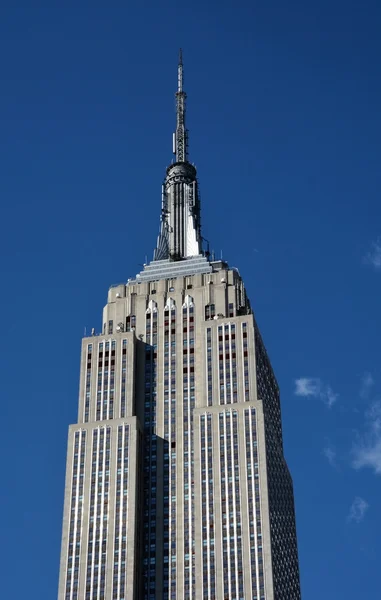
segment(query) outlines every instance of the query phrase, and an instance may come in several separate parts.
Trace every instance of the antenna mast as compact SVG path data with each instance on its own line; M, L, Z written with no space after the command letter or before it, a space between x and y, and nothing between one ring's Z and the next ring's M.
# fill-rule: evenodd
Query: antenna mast
M178 68L178 88L176 94L176 113L177 117L176 124L176 131L173 136L173 152L176 157L176 162L187 162L188 138L188 132L185 126L186 100L186 94L183 90L183 65L182 50L180 48Z

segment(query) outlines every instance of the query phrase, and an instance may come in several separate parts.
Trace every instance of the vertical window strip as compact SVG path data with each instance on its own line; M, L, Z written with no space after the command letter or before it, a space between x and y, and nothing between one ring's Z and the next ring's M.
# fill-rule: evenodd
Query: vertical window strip
M237 411L227 411L219 415L220 453L221 495L222 523L223 555L224 595L233 598L239 598L243 597L242 541L239 475L238 438L238 416Z
M231 380L230 382L232 403L238 403L238 392L237 371L236 348L236 326L233 322L229 327L229 340L230 368Z
M226 324L224 327L224 339L223 343L224 365L224 376L225 394L226 404L232 404L231 387L231 339L230 324Z
M220 404L231 404L238 402L237 379L236 356L236 327L234 323L228 323L223 326L218 327L219 368Z
M151 340L151 311L146 313L146 339L145 376L145 398L144 429L145 452L144 461L144 495L145 499L144 512L144 599L148 600L149 596L149 561L150 555L149 551L150 537L150 484L151 462L151 417L152 391L151 382L152 354L150 346Z
M231 441L232 445L231 451L233 460L233 468L234 472L233 479L233 498L234 502L233 502L235 551L236 592L236 598L243 598L244 593L242 547L242 533L241 510L241 499L239 461L238 419L238 414L235 409L232 413L232 419L233 433Z
M122 476L123 440L123 426L118 426L117 453L117 468L115 504L115 520L114 543L114 556L113 579L113 600L119 600L119 586L121 566L121 529L123 521L121 517L121 505L123 500L122 491Z
M116 341L112 339L111 344L110 371L109 392L108 398L107 415L107 419L113 419L114 415L114 408L115 386L115 373L116 351Z
M95 563L95 546L97 522L96 513L97 513L98 497L98 480L99 446L99 438L100 430L98 428L93 430L92 451L91 482L90 494L88 544L87 569L86 600L90 600L97 591L94 585Z
M66 589L65 596L66 600L78 600L78 587L80 568L81 537L83 502L83 488L86 448L86 431L83 430L75 432L74 440L71 492L71 505L69 535L66 581Z
M108 502L109 498L110 472L111 433L111 427L103 428L103 456L99 457L102 464L102 470L103 476L99 479L99 483L101 486L101 495L100 534L100 550L98 576L98 584L100 592L100 598L104 598L106 582L106 558L107 550L108 528L108 512L109 506Z
M191 537L189 527L189 518L191 514L189 499L189 470L190 462L189 431L190 405L189 400L190 392L189 369L189 357L190 353L188 321L188 307L185 303L183 307L183 401L183 440L184 458L183 481L184 517L183 528L184 526L184 546L183 550L184 562L184 586L183 595L191 599L190 583L191 569L190 565L191 545Z
M84 421L85 423L89 421L90 402L91 394L91 385L92 363L92 348L93 348L92 344L88 344L87 347L86 373L85 390L84 414Z
M103 381L104 359L104 343L100 343L98 349L98 354L97 377L97 389L96 412L96 421L101 420L101 413L103 398Z
M210 600L215 599L215 540L214 517L214 492L213 469L213 442L212 419L212 415L208 414L207 419L207 460L208 498L208 522L209 526L208 530L209 540L209 586Z
M201 453L200 451L201 461L201 492L202 514L201 526L202 548L202 558L203 596L204 600L209 598L209 585L208 552L208 529L207 506L208 501L207 496L207 461L206 457L207 453L206 432L206 415L201 415L200 419Z
M265 597L264 582L263 551L262 540L262 526L261 513L260 490L259 465L258 446L257 434L256 415L255 409L251 409L251 421L252 443L252 452L254 468L254 480L255 502L255 521L257 544L257 568L258 576L259 596L260 600L264 600Z
M250 401L249 376L249 372L248 349L248 332L247 323L242 323L242 339L243 371L244 391L244 395L245 401Z
M122 339L121 360L121 374L120 387L121 391L120 402L120 417L125 419L126 413L126 389L127 367L127 339Z
M130 431L128 425L124 425L123 456L123 482L122 486L123 492L123 505L121 529L122 537L122 553L121 558L122 560L121 565L123 569L120 574L119 587L120 600L124 600L127 592L126 587L126 573L127 551L127 531L128 509L128 482L129 460L129 453Z
M104 443L104 427L99 430L97 461L97 472L96 481L97 479L96 490L97 497L95 520L96 527L95 528L95 535L93 549L94 547L94 558L93 565L94 569L93 574L93 591L97 597L99 594L100 572L101 550L101 529L103 524L101 520L103 492L103 465Z
M170 386L171 372L171 359L170 336L171 328L169 307L166 307L164 311L163 346L164 346L163 355L163 379L164 385L163 389L164 397L164 437L168 442L170 438L170 429L171 425L170 418L170 392L171 384Z
M87 571L86 600L96 597L104 597L106 582L106 557L108 526L109 469L111 437L111 427L93 429L93 443L90 498L90 514L88 544Z
M144 463L144 494L145 498L144 515L144 557L143 561L144 567L144 600L155 600L156 570L156 544L150 541L156 538L156 479L157 457L156 420L156 387L158 316L155 302L151 306L146 313L146 343L145 376L145 402L144 435L145 450Z
M128 482L129 460L129 443L130 431L128 425L118 426L117 467L115 516L114 553L113 586L113 600L124 600L126 593L126 573L127 551L127 528L128 506Z
M254 600L264 599L264 578L263 559L260 498L259 479L259 473L257 437L256 412L254 408L245 411L245 430L248 490L249 512L250 548L251 556L252 592Z
M223 580L224 598L230 598L230 542L229 519L229 504L227 484L228 480L226 446L226 413L219 413L219 434L220 456L220 470L221 492L221 509L222 521L221 519L222 535L223 565Z
M213 374L212 351L212 335L211 328L207 328L206 333L206 347L207 363L206 367L207 381L207 405L212 407L213 401Z
M195 401L194 356L194 345L195 341L194 334L195 325L194 320L194 309L193 302L187 301L183 307L183 436L184 458L184 479L183 483L184 499L184 595L191 600L194 596L195 590L195 550L194 527L194 460L193 437L193 412Z
M203 596L204 600L211 600L215 598L215 561L214 557L215 545L214 522L213 472L213 453L212 430L212 416L209 414L200 416L201 452L201 489L202 495L201 499L202 503L202 550L203 580Z
M109 397L110 375L109 377L110 369L110 341L105 341L105 348L103 368L103 390L101 408L101 420L107 419L108 407Z
M176 328L176 314L174 310L171 311L171 323L170 348L171 374L169 380L169 395L171 404L170 407L170 435L171 447L168 451L170 472L169 487L168 495L169 495L170 506L168 518L170 534L171 562L168 563L167 593L176 596L176 586L177 566L176 562L177 554L177 548L176 544L177 536L177 497L176 493L177 481L177 462L176 439L176 337L172 330Z
M163 354L164 380L164 436L166 443L164 455L164 519L168 526L164 528L163 584L164 596L169 596L170 580L170 573L176 581L176 566L174 562L172 574L172 565L169 561L170 554L169 550L171 546L171 562L172 560L172 547L176 548L176 440L176 310L174 304L170 303L164 310L164 350Z
M234 481L234 467L232 459L232 413L229 411L225 413L226 423L225 443L227 484L228 507L227 516L227 528L229 555L229 561L230 579L229 592L232 598L237 597L236 582L236 538L235 515Z
M223 330L223 326L218 326L217 334L218 338L217 340L218 344L219 360L219 404L226 404L226 398L225 375L224 352Z
M252 429L250 415L250 410L245 410L244 414L245 424L245 445L246 463L247 481L248 503L248 508L249 530L248 529L251 568L251 591L253 600L258 600L259 592L257 578L257 570L256 535L255 508L255 491L254 487L253 458L253 442Z

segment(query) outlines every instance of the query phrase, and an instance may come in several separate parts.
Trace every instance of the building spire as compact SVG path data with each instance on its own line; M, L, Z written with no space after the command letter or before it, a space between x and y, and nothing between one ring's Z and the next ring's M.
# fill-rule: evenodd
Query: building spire
M181 48L179 53L178 74L178 86L176 94L176 130L173 136L173 152L176 157L176 162L187 162L188 144L188 132L185 125L186 101L186 94L183 89L183 63L182 50Z
M160 230L154 255L154 260L171 260L176 261L202 255L202 243L200 221L200 200L199 196L196 170L195 166L188 161L187 151L188 147L188 134L185 124L185 106L186 94L183 89L183 65L182 50L180 49L178 68L178 82L176 96L176 130L173 136L173 152L176 158L168 167L162 190L162 205Z

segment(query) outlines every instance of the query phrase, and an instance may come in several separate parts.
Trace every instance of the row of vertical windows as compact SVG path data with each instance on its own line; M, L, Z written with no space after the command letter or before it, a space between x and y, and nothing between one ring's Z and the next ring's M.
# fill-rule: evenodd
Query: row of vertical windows
M128 425L123 425L118 427L117 457L117 473L116 490L115 513L114 552L113 587L113 600L127 600L126 577L127 551L127 530L128 508L128 485L129 463L129 445L130 429Z
M212 332L211 328L207 328L206 335L207 360L207 405L210 406L213 404L213 374L212 351Z
M270 517L270 528L274 590L274 595L281 600L300 600L300 589L296 532L292 481L283 454L282 433L280 407L279 389L272 369L271 364L256 324L254 326L257 388L258 396L262 401L264 412L267 476L267 486Z
M78 600L78 590L80 563L81 541L81 534L83 510L83 486L85 465L86 445L86 430L76 431L74 437L73 460L71 488L70 513L70 519L67 562L65 600Z
M247 323L242 323L242 341L243 363L244 390L245 401L250 401L249 378L249 369L248 346L248 332Z
M121 367L121 398L120 415L123 419L126 415L126 394L127 362L127 340L123 338L122 344Z
M98 363L97 386L96 415L96 420L100 420L113 419L114 415L115 378L115 364L116 342L115 340L99 343L98 352Z
M253 600L265 600L264 584L263 553L262 542L262 532L260 494L259 466L256 415L256 409L252 408L244 411L245 428L246 470L247 474L248 506L250 547L251 573L252 595Z
M95 417L96 421L113 419L115 411L115 383L116 361L116 340L109 340L104 342L100 342L98 347L97 364L96 396ZM127 366L127 341L125 338L122 342L121 356L120 403L120 418L126 417L126 388ZM93 345L89 344L87 348L86 374L85 385L85 398L84 421L88 423L90 415L90 410L92 367Z
M156 583L156 515L157 453L156 422L156 388L157 354L158 323L157 304L152 300L146 313L146 322L145 383L144 437L144 555L143 559L144 569L144 600L154 600Z
M236 327L234 323L229 323L218 327L218 340L219 362L219 388L220 404L230 404L238 402L237 362L236 353Z
M201 491L202 513L202 560L203 594L204 600L210 600L215 598L215 540L214 517L214 500L213 477L213 451L212 428L212 415L209 414L200 416L201 454Z
M106 558L107 548L110 472L111 432L111 427L102 427L93 430L91 476L89 516L88 543L86 586L86 600L94 598L104 598L106 581Z
M224 597L244 600L244 591L242 553L242 535L241 512L239 463L238 448L238 419L237 410L220 413L219 418L220 462L221 494L222 528L223 556L223 579Z
M164 369L164 436L165 440L164 463L164 479L163 483L164 499L164 563L163 583L164 597L168 597L170 593L176 594L176 507L177 500L176 495L176 308L173 300L169 299L164 311L164 359L163 363Z
M259 398L263 401L264 410L269 422L271 423L271 428L273 432L277 437L277 442L282 449L282 432L280 408L279 389L267 354L257 326L255 324L255 345L256 367L257 390Z
M90 403L91 393L91 385L92 363L92 353L93 345L89 343L87 347L86 369L85 392L85 401L84 418L84 422L88 422L89 420Z
M194 457L193 434L193 412L195 404L195 388L194 355L191 351L194 347L195 339L194 334L195 326L194 307L192 298L187 295L183 310L183 434L184 464L183 474L184 524L184 597L193 600L195 591L195 552L194 519ZM171 588L171 597L176 598L172 594Z

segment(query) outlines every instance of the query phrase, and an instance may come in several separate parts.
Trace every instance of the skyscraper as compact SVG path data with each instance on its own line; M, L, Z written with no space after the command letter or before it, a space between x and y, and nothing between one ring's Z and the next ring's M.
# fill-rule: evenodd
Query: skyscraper
M300 596L293 488L283 451L279 389L239 272L204 251L200 225L200 203L195 166L188 161L188 134L185 123L186 95L183 89L183 66L181 54L178 67L177 120L173 142L174 160L167 169L162 191L161 226L153 261L127 283L111 287L103 313L102 332L83 339L82 346L78 422L69 429L59 593L58 600L145 600L162 599L191 600L299 600Z

